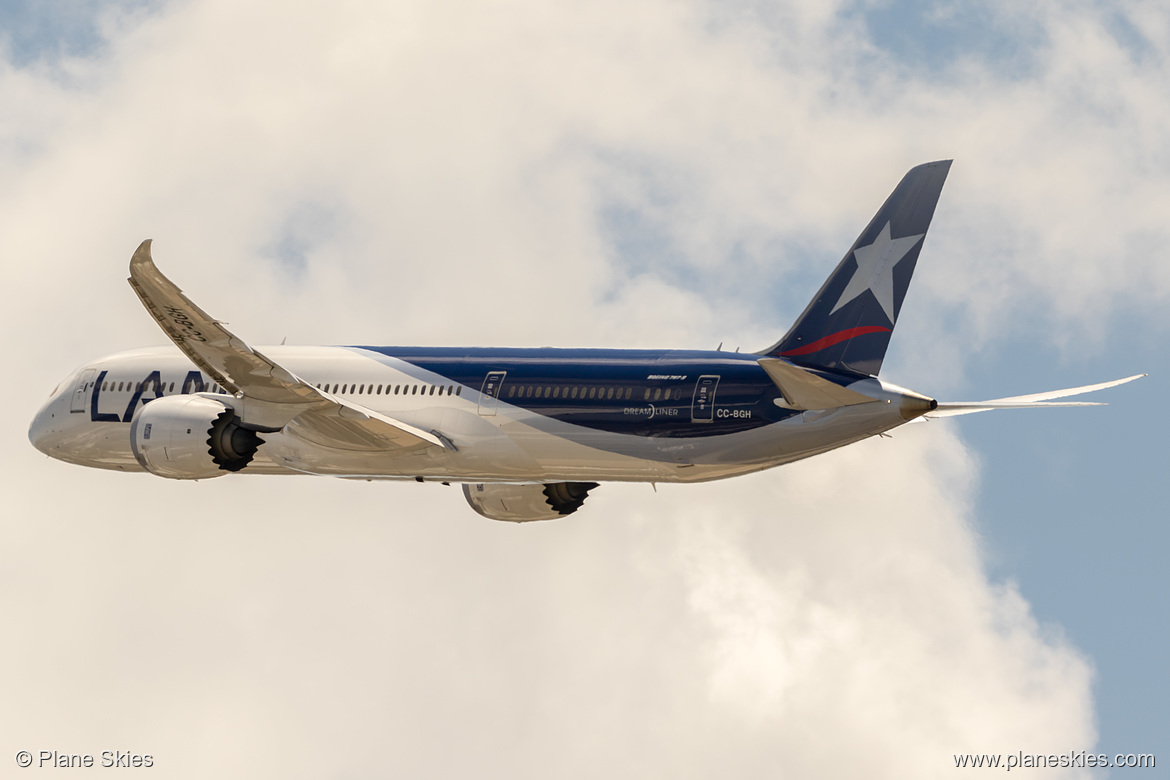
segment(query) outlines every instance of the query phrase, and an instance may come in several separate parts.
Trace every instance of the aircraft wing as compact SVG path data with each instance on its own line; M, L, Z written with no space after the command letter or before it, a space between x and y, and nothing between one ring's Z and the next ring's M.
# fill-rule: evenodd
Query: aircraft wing
M157 269L151 257L151 240L146 240L138 247L131 260L129 282L149 313L176 345L194 364L242 401L244 423L262 429L277 430L294 420L296 432L318 442L344 449L411 449L426 446L447 447L441 437L319 390L251 347L187 298L180 289Z
M930 418L948 417L1001 409L1020 409L1042 407L1060 407L1106 405L1098 402L1050 402L1054 399L1084 394L1121 385L1146 376L1146 373L1125 378L1092 385L978 402L940 402L937 408L924 416Z

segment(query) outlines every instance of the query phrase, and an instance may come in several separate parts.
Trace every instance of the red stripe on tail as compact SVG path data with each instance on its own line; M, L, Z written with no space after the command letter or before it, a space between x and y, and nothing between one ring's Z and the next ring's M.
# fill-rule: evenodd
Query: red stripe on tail
M868 326L849 329L824 337L807 345L780 353L782 357L800 356L819 351L858 336L880 332L891 332L891 328L876 326Z

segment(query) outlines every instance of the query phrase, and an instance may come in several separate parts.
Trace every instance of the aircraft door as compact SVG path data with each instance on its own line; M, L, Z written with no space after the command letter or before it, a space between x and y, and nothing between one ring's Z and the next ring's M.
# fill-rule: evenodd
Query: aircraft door
M496 412L497 402L506 373L502 371L488 372L484 380L478 405L478 413L482 416L494 416Z
M720 377L716 375L703 375L697 380L692 403L692 422L709 423L713 421L714 401L717 387Z
M84 412L87 392L90 383L96 373L96 369L88 369L83 371L78 384L74 390L70 409L71 413L79 413Z

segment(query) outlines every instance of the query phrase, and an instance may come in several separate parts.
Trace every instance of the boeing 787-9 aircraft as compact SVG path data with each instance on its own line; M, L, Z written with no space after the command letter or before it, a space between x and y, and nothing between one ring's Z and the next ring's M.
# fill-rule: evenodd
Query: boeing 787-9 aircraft
M156 268L145 240L130 261L130 285L177 348L148 348L105 356L78 369L59 385L30 425L30 441L49 456L78 465L149 473L173 479L202 479L233 474L307 474L351 478L458 482L470 506L488 518L518 522L549 519L573 513L602 481L695 482L725 478L782 465L871 437L920 418L1011 408L1092 404L1050 402L1054 399L1119 385L1138 376L1097 385L977 403L942 403L877 377L951 162L921 164L907 173L783 339L756 354L687 350L434 348L381 346L251 347L192 302Z

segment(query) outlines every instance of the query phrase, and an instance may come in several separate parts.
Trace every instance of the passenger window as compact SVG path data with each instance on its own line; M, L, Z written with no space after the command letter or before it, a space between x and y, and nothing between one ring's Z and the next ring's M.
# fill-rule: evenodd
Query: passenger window
M429 395L434 395L436 390L436 386L432 385L430 388Z
M572 399L574 399L578 398L578 396L579 388L575 386L572 389L571 395Z
M558 386L553 388L553 397L554 399L559 398L560 392L560 387Z
M625 391L625 396L624 396L626 400L630 400L632 395L632 390L634 390L630 387L627 387Z
M607 400L612 400L614 396L615 390L613 387L609 388L607 396Z
M509 398L514 397L515 393L515 386L513 385L508 387L508 396Z
M412 387L411 394L413 395L417 395L418 393L418 389L419 389L418 385L413 385Z
M654 392L654 396L653 401L657 401L661 400L662 392L662 388L655 388Z

